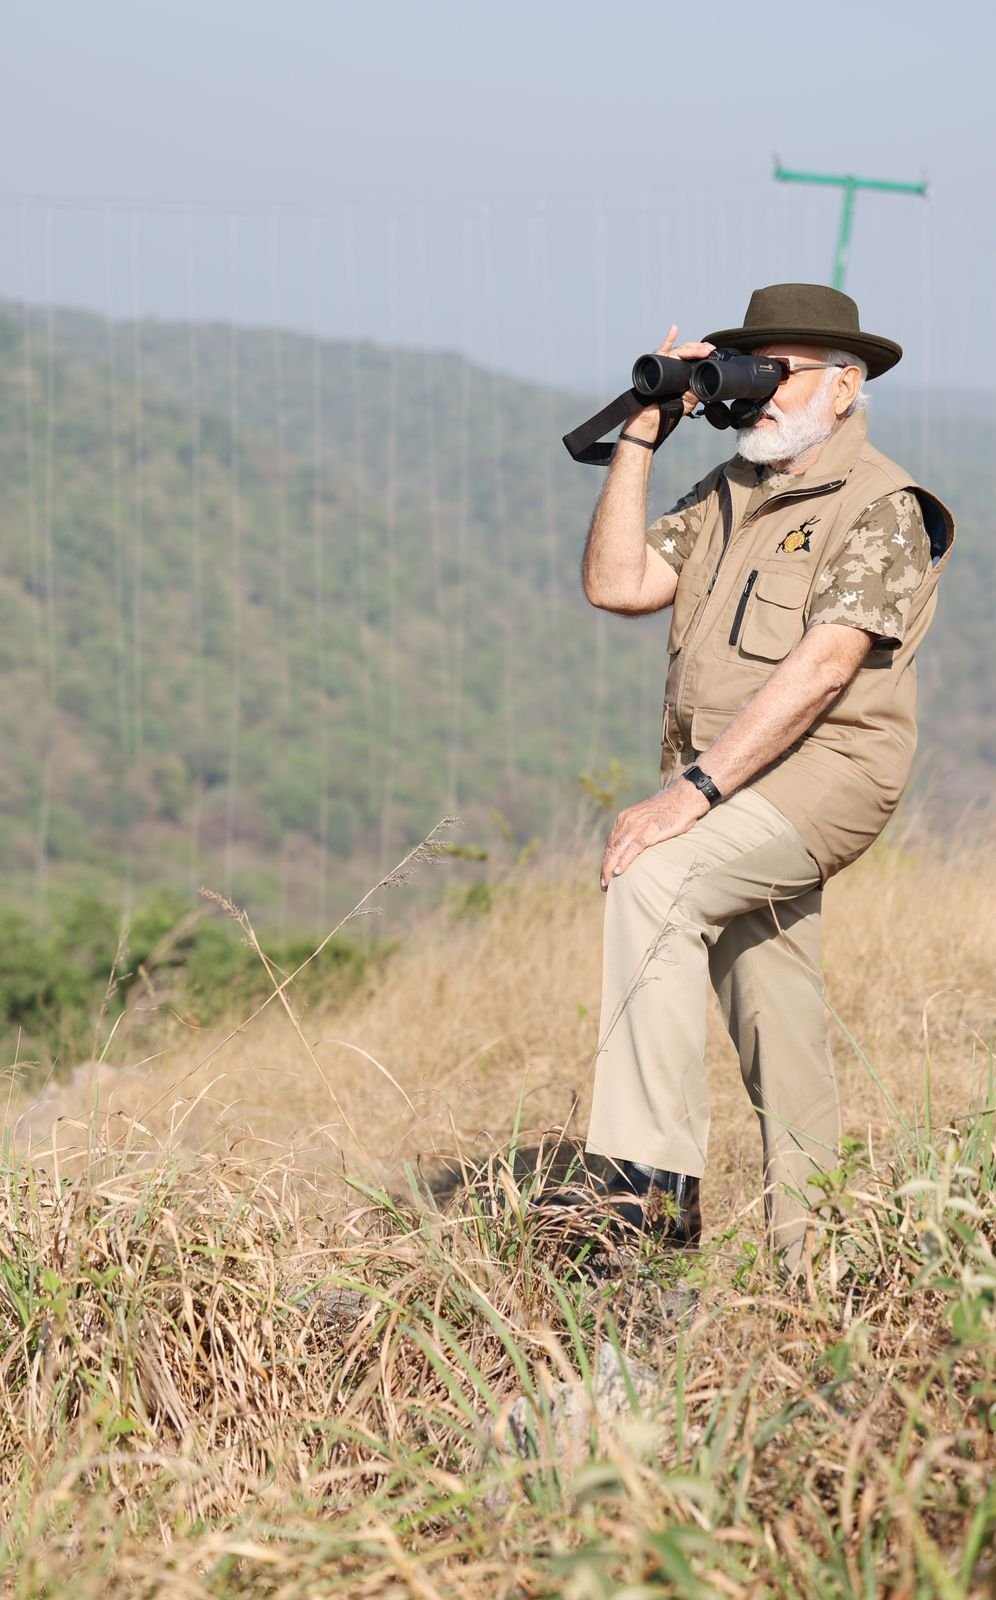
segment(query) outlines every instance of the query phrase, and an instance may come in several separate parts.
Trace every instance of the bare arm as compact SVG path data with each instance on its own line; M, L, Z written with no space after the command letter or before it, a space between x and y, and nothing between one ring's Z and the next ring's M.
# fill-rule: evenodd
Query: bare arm
M653 457L651 451L624 438L615 451L591 522L582 565L583 590L590 603L602 609L633 615L661 610L673 601L677 585L677 573L646 540L647 493ZM651 443L656 439L660 421L660 410L654 405L627 420L624 432ZM696 342L673 348L678 329L674 325L657 352L687 361L711 354L713 346ZM686 413L696 405L695 396L685 396Z
M651 452L625 440L618 445L595 509L582 562L583 591L592 606L626 614L639 614L661 610L673 602L679 574L646 542L647 492L652 462ZM626 431L632 430L638 418L632 418Z
M855 676L873 646L873 637L864 630L841 624L813 625L699 760L726 799L785 752L836 701ZM620 875L645 848L687 831L710 807L702 794L679 774L660 793L620 813L610 834L601 869L601 885L606 888L611 877Z

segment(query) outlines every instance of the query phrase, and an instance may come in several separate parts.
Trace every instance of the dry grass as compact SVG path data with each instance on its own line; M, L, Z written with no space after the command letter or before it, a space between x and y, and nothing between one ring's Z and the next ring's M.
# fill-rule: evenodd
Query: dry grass
M372 988L339 1014L290 1018L275 1001L242 1032L201 1036L163 1018L155 1038L116 1036L106 1064L54 1089L31 1111L12 1101L0 1204L0 1493L7 1521L0 1559L5 1592L19 1596L295 1596L666 1597L982 1596L992 1591L996 1402L996 1157L990 1041L996 1009L995 862L982 848L941 859L911 844L883 846L831 888L825 958L832 1005L868 1060L842 1038L838 1053L849 1127L871 1150L852 1150L819 1201L827 1228L807 1285L786 1289L756 1254L757 1135L728 1046L713 1027L714 1143L705 1195L710 1242L699 1259L606 1261L580 1274L537 1227L524 1181L503 1156L444 1207L404 1190L404 1165L456 1150L485 1161L518 1130L583 1126L596 1022L600 903L592 872L541 862L497 885L490 912L461 918L445 907L422 921ZM511 1459L489 1441L488 1427L517 1390L540 1396L549 1377L583 1380L599 1340L610 1337L653 1365L662 1381L656 1428L592 1426L590 1459L568 1466L541 1427L534 1460ZM678 1334L660 1321L660 1294L677 1273L697 1285L700 1314Z
M292 1161L297 1174L325 1189L343 1164L380 1182L395 1182L406 1163L458 1148L483 1157L518 1125L535 1131L559 1125L580 1135L586 1122L597 1030L602 901L591 862L537 861L495 883L489 913L458 915L462 895L418 920L385 974L337 1014L301 1014L303 1041L276 1001L246 1028L197 1032L169 1019L113 1040L103 1066L83 1066L70 1084L53 1084L32 1104L18 1099L7 1113L19 1144L43 1148L53 1137L72 1173L72 1150L87 1146L95 1105L111 1114L104 1136L124 1135L132 1118L169 1147L232 1152L241 1160ZM922 844L884 844L830 885L825 923L825 966L829 1000L838 1020L836 1049L847 1131L887 1151L903 1124L924 1120L924 1066L929 1060L934 1116L941 1123L964 1114L980 1097L996 1021L996 851L979 842L943 857ZM756 1209L759 1140L730 1043L715 1012L710 1021L709 1062L714 1108L711 1165L705 1193L708 1220L715 1228Z

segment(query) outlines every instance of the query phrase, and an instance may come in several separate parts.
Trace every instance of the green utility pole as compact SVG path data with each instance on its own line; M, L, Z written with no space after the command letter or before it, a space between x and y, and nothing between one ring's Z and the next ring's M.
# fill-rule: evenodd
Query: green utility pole
M847 264L856 192L861 189L913 194L926 198L929 192L927 182L913 183L861 178L849 175L837 175L791 171L783 168L776 156L774 174L775 180L802 182L836 186L843 189L843 200L832 284L835 289L842 289Z

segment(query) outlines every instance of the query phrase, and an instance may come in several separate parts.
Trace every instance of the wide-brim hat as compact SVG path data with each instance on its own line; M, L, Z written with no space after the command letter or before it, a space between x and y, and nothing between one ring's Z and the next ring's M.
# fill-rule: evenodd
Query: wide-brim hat
M717 331L706 335L704 339L716 346L746 351L777 342L794 343L842 349L861 357L867 364L869 378L875 378L895 366L902 358L902 347L893 341L860 331L858 305L842 292L822 284L776 284L753 292L742 327Z

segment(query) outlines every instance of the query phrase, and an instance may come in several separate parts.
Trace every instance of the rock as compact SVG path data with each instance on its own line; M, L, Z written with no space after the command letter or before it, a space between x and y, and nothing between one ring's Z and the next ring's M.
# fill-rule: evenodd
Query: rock
M673 1340L679 1330L688 1327L695 1317L700 1305L700 1293L694 1286L681 1281L666 1288L648 1273L635 1278L621 1287L611 1304L617 1327L645 1347L657 1340Z
M314 1288L303 1294L294 1294L294 1301L300 1313L308 1319L313 1330L335 1334L343 1340L356 1328L362 1317L376 1303L370 1294L352 1288L333 1286L328 1288Z
M503 1459L535 1460L561 1472L574 1469L590 1457L593 1425L604 1439L606 1429L613 1435L625 1435L627 1446L641 1454L651 1453L662 1441L668 1427L661 1413L671 1408L670 1396L665 1393L659 1373L633 1357L621 1357L616 1347L604 1339L598 1347L590 1392L580 1380L551 1384L544 1403L520 1394L494 1426L489 1443ZM490 1510L500 1512L509 1504L509 1485L499 1482L485 1498Z
M310 1336L325 1347L334 1347L345 1343L359 1326L366 1314L378 1306L375 1296L333 1284L327 1288L300 1285L289 1286L285 1293L306 1325Z

